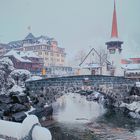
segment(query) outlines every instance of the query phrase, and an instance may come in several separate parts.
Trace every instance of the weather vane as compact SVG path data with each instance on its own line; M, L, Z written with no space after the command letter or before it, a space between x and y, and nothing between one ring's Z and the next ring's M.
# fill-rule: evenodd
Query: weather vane
M27 28L29 33L30 31L31 33L31 26L29 26Z

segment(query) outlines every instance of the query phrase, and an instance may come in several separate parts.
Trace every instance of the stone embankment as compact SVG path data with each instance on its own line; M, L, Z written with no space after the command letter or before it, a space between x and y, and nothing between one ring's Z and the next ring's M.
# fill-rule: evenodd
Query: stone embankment
M50 105L49 107L50 101L47 97L48 96L44 96L42 92L37 92L41 94L33 94L35 93L29 94L29 93L27 89L25 89L25 82L26 80L31 78L32 81L33 79L29 71L26 70L16 69L13 67L13 64L10 59L6 58L4 58L0 60L0 119L14 121L18 122L22 122L23 120L27 115L26 116L27 113L31 114L35 114L39 116L37 117L42 117L45 115L51 115L52 113L52 108Z

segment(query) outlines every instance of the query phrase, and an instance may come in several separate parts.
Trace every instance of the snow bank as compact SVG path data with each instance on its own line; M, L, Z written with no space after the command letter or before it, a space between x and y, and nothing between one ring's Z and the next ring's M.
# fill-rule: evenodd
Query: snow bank
M52 140L52 137L50 131L46 128L41 127L38 119L35 115L28 115L23 122L24 123L18 123L12 122L1 120L0 121L0 135L4 135L10 137L16 138L19 139L23 138L28 135L29 132L34 124L39 124L33 128L32 135L33 140Z
M37 123L40 124L38 118L34 115L28 115L27 118L26 117L22 124L21 130L22 134L21 132L21 137L26 137L24 136L28 135L28 133L31 129L33 125Z
M34 124L38 124L38 126L34 127L32 134L32 136L33 140L51 140L52 138L50 131L48 129L41 127L38 119L35 115L28 115L26 119L23 121L21 131L21 137L25 137L29 132Z
M52 136L49 130L45 128L43 128L40 126L36 126L34 129L32 134L33 140L52 140Z

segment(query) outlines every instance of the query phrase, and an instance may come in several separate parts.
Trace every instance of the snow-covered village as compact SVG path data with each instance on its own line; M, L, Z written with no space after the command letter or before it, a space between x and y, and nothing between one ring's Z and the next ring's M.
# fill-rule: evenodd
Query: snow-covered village
M22 1L18 0L11 1L5 0L0 2L0 15L1 19L0 26L0 140L140 140L140 38L140 27L139 8L140 0L131 1L125 0L89 0L85 1L77 0L66 1L62 0L57 1L41 0L26 0Z

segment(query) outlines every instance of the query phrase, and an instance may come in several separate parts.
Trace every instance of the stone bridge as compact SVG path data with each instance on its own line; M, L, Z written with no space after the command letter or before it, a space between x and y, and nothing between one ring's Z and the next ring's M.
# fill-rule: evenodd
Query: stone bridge
M26 87L30 94L31 92L34 93L41 92L46 93L50 95L54 94L55 95L58 93L60 93L75 92L83 89L86 90L94 90L103 94L108 97L113 99L118 97L120 98L126 94L126 93L130 92L132 88L136 82L136 80L122 77L111 76L95 75L81 75L79 76L60 77L54 78L48 78L34 81L30 81L26 82Z

